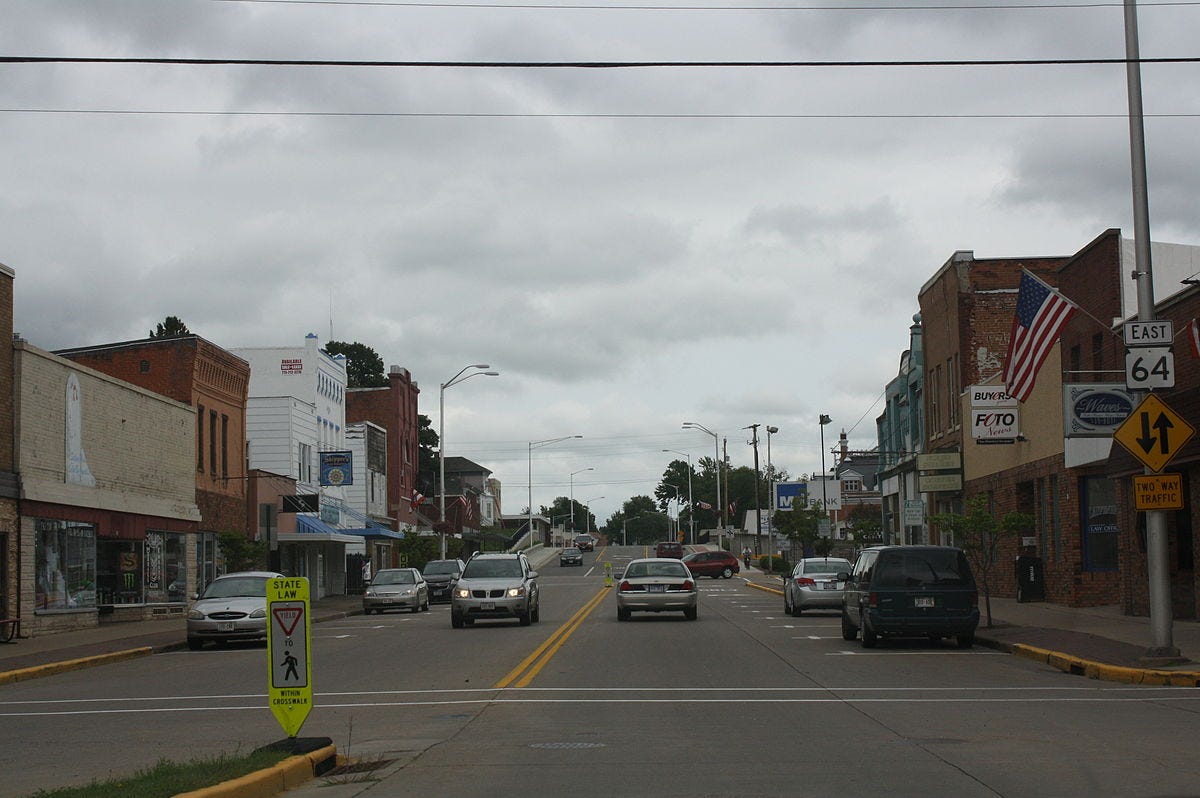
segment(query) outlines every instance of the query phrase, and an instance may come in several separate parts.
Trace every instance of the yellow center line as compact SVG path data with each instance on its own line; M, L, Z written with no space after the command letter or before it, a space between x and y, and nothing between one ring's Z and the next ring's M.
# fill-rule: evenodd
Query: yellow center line
M528 668L549 648L560 638L565 639L602 598L608 592L609 588L602 588L597 595L592 598L515 668L493 686L497 689L506 688ZM540 665L537 670L541 669Z
M609 591L604 588L584 606L581 614L577 613L574 621L566 631L545 652L539 661L528 670L522 678L513 685L518 688L527 687L535 676L541 671L573 633L599 604Z

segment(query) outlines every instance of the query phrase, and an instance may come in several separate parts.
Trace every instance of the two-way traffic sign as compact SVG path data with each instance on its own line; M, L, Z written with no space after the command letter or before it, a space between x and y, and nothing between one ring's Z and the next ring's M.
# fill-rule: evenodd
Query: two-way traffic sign
M1148 394L1140 404L1114 432L1114 438L1147 467L1156 472L1160 472L1194 435L1195 429L1164 402L1154 394Z

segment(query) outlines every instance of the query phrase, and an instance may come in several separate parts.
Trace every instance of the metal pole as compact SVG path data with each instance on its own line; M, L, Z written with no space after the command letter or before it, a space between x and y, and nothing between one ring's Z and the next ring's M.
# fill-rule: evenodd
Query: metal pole
M828 520L827 491L827 474L825 464L825 453L823 435L823 430L825 425L831 422L830 416L820 413L819 419L822 474L822 512L826 520Z
M439 494L440 520L442 527L439 535L440 541L439 549L440 553L440 559L446 559L445 510L445 484L444 453L445 449L444 426L444 398L446 383L440 385L439 402Z
M744 429L752 429L752 438L751 443L753 447L755 480L754 485L754 498L756 525L755 537L757 550L760 556L762 555L761 520L761 515L759 491L759 480L760 482L758 447L758 438L757 431L760 424L755 423Z
M770 549L768 563L768 573L772 572L775 546L775 541L773 525L773 519L775 512L776 499L775 492L775 478L771 456L771 437L780 430L775 426L767 426L767 443L769 482L769 499L770 505L768 511L768 545Z
M1156 314L1154 301L1145 145L1136 0L1124 0L1124 12L1134 223L1135 255L1135 273L1138 303L1138 320L1154 321ZM1165 511L1146 511L1146 548L1152 639L1152 645L1146 652L1146 658L1177 658L1181 652L1173 643L1173 613L1170 585L1167 520ZM1147 467L1145 474L1156 473Z

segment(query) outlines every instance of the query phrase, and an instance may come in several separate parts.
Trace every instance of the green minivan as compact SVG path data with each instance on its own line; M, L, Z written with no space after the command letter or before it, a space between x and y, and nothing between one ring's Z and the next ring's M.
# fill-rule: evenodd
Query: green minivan
M863 648L874 648L879 637L927 637L934 641L953 636L959 648L971 648L980 618L977 587L968 562L962 550L953 547L914 545L871 547L861 552L851 573L838 576L847 580L843 593L842 614L842 635L845 640L854 640L861 630Z

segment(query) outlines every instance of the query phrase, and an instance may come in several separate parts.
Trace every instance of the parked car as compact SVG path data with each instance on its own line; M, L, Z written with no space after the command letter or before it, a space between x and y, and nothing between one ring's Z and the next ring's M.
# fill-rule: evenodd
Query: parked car
M655 556L659 558L668 558L681 559L684 555L682 544L676 541L663 541L656 544Z
M427 583L430 601L434 602L443 600L447 602L451 601L451 591L465 567L464 562L460 559L446 559L442 560L430 560L421 571Z
M524 554L493 553L476 555L468 561L452 593L451 624L453 628L460 628L481 619L517 618L523 627L538 621L540 612L540 594L537 582L538 573L533 570Z
M698 592L694 576L680 560L673 558L645 558L631 561L625 570L618 585L617 598L617 616L620 621L628 621L633 611L661 612L666 611L682 611L688 620L696 620L698 612Z
M429 610L430 602L428 586L420 571L415 568L381 569L368 584L362 598L364 614L381 613L388 609L407 609L413 612Z
M578 548L572 547L563 549L560 553L560 567L571 565L578 566L582 566L583 562L582 551Z
M874 648L880 636L928 636L932 641L953 636L960 648L971 648L980 618L976 583L964 553L958 548L934 546L883 546L864 549L856 562L843 591L841 631L845 640L854 640L861 630L863 648Z
M573 542L575 547L582 551L593 551L594 549L595 540L589 534L579 534L581 535L576 535Z
M798 561L790 573L784 577L784 610L787 615L800 616L805 609L841 609L842 597L845 580L839 578L839 574L846 574L852 569L849 560L837 558L807 558Z
M682 561L692 574L696 576L709 576L715 578L729 578L740 572L740 564L736 557L727 551L706 551L692 553L683 557Z
M246 641L265 640L267 635L267 614L266 581L273 578L283 578L282 574L275 572L252 571L227 574L212 581L189 609L186 623L188 648L192 650L199 650L207 640L221 646L233 641Z

